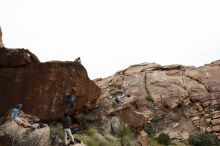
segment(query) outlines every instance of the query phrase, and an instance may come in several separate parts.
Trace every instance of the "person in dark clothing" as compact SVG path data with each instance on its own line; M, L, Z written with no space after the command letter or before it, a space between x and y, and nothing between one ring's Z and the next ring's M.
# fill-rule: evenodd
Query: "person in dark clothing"
M65 145L68 145L68 139L67 141L69 135L69 137L70 137L72 142L74 143L74 136L72 135L70 127L71 127L71 118L67 115L69 114L65 113L63 119L62 117L62 121L64 132L64 139Z
M64 104L74 105L76 100L76 98L72 93L72 95L68 93L66 95L66 99L65 97L64 101L61 102L60 105L66 105Z

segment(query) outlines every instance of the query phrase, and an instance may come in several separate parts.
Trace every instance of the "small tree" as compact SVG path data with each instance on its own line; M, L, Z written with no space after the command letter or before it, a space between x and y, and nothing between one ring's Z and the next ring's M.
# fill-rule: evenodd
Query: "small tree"
M158 136L158 142L166 146L168 146L171 142L171 140L168 134L162 133Z

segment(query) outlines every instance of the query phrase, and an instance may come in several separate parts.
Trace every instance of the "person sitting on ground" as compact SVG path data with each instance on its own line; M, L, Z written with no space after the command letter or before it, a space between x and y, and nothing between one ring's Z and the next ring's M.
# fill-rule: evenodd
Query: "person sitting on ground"
M76 100L76 98L73 94L67 93L66 92L66 97L63 102L60 103L60 105L71 104L69 105L74 105Z
M11 116L11 120L14 121L19 125L21 125L26 128L27 127L36 128L34 126L30 124L27 120L24 119L19 117L19 114L22 107L22 104L18 104L15 108L12 109Z
M64 139L65 145L68 145L68 139L67 141L68 135L70 137L72 142L74 143L74 136L72 135L70 127L71 127L71 118L67 115L69 114L65 113L63 119L62 117L62 121L64 132Z

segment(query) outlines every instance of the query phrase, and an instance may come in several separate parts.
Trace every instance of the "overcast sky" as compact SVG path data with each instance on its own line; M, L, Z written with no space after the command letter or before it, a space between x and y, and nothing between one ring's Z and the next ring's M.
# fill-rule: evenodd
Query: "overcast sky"
M146 62L155 62L163 65L172 64L194 65L199 66L220 59L220 1L208 0L204 1L200 0L132 0L0 0L0 23L3 33L3 40L6 47L13 48L26 48L35 53L42 62L54 60L71 61L80 56L82 63L86 68L91 79L113 75L117 71L125 68L131 65Z

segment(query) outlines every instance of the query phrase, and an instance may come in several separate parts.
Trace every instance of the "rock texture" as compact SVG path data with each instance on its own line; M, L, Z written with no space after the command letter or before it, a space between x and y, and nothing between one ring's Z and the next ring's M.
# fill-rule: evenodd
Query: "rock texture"
M72 112L77 109L81 109L85 103L92 108L101 90L88 78L86 70L82 65L75 62L55 62L39 63L38 61L31 59L31 55L27 55L25 50L22 49L12 50L12 52L18 52L11 56L11 50L6 49L1 53L5 54L4 61L0 60L0 64L5 65L0 68L0 106L2 106L1 114L5 112L5 111L19 103L23 103L24 111L40 118L44 120L50 120L59 118L66 112ZM74 106L66 105L62 106L58 104L65 99L66 92L73 92L74 90L76 97L76 102ZM20 57L20 62L16 59L18 54L22 54ZM7 62L7 54L9 54L8 58L11 62ZM15 54L15 63L13 60Z
M48 126L44 124L44 127L35 129L28 128L24 128L13 121L10 121L10 116L9 114L8 118L3 125L0 126L0 145L9 146L15 145L16 146L48 146L50 143L50 130ZM38 119L29 115L23 114L21 114L21 117L24 118L30 122L32 120L38 120ZM37 127L39 125L37 124L33 124Z
M96 79L95 81L101 89L101 95L98 102L104 110L103 119L109 119L108 115L114 114L131 127L137 131L141 131L148 123L156 123L159 132L163 131L170 134L171 138L184 139L182 140L188 139L190 133L200 131L214 132L215 134L220 136L220 62L219 60L197 68L192 66L173 65L163 66L153 63L145 63L131 66L124 70L118 72L114 75L103 79ZM122 99L120 106L116 108L112 108L112 101L115 95L121 93L129 96Z
M0 28L0 49L5 47L2 40L2 35L1 26Z
M72 113L76 110L81 110L85 105L89 108L95 107L96 101L100 94L100 90L98 86L96 86L94 82L89 79L86 70L80 62L61 62L57 61L51 62L41 63L37 57L27 49L12 49L0 48L0 105L2 108L0 111L0 116L10 109L19 103L23 104L24 112L38 117L43 120L53 120L62 117L65 112ZM76 96L76 101L74 105L60 105L66 98L66 94L67 92Z

